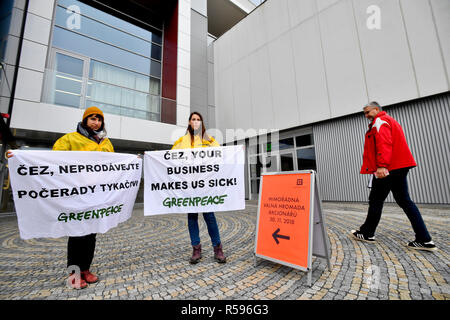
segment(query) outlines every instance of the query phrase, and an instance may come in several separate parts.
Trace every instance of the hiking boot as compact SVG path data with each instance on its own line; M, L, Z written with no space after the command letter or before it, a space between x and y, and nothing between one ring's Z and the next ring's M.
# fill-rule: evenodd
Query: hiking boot
M370 237L366 236L358 230L351 230L351 232L350 232L353 238L355 238L357 240L372 243L376 241L375 238L376 237Z
M77 290L86 288L88 285L85 280L83 280L80 276L79 279L75 273L71 273L73 274L70 274L68 280L67 278L67 282L68 286L74 289L78 289Z
M98 281L99 280L97 276L89 271L90 270L86 270L81 272L81 279L90 284L90 283L94 283Z
M418 250L432 251L436 251L437 249L433 241L426 242L414 241L413 242L409 242L407 245L408 248Z
M194 246L193 247L193 253L191 259L190 257L190 262L191 264L195 264L199 262L202 256L201 253L201 244Z
M226 262L226 258L222 250L222 246L220 243L219 245L214 247L214 259L219 263L224 263Z

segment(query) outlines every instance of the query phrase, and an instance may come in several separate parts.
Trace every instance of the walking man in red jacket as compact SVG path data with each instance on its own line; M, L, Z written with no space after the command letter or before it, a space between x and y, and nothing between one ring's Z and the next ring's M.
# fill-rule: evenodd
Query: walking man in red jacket
M364 107L364 116L371 121L365 136L363 163L360 174L371 174L371 191L369 197L369 207L366 220L359 230L352 230L351 235L358 240L369 242L375 242L374 234L381 217L384 202L391 190L395 200L407 216L415 233L415 240L407 244L407 248L422 250L433 251L437 250L428 232L419 210L408 194L407 176L409 169L415 167L416 163L407 144L403 130L399 123L383 111L377 102L371 102Z

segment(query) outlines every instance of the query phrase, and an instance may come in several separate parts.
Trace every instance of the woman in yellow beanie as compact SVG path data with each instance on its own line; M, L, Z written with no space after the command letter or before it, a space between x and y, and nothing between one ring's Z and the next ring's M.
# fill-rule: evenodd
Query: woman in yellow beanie
M76 132L68 133L56 141L52 150L67 151L92 151L115 152L110 141L106 136L104 117L103 113L98 107L90 107L84 112L82 121L78 123ZM87 287L87 283L94 283L98 281L98 277L89 271L94 255L96 239L96 233L83 236L77 237L69 237L68 241L67 262L67 266L79 266L81 273L80 281L75 281L75 277L71 275L70 283L73 288L80 289Z
M68 133L56 141L53 147L53 150L68 151L70 150L75 151L95 151L114 152L113 146L108 138L106 138L106 134L103 111L96 107L90 107L84 112L82 121L78 123L76 132Z
M82 121L78 123L76 132L66 134L57 140L53 146L53 150L64 151L93 151L114 152L114 149L110 141L106 136L104 117L103 112L98 108L94 106L86 109L83 115ZM69 277L68 283L75 289L82 289L87 287L88 283L94 283L98 281L98 277L89 271L94 255L96 239L96 233L83 236L75 237L69 237L68 241L67 266L78 266L81 272L80 281L76 281L76 278L73 273ZM13 156L12 150L8 150L7 155L8 159Z

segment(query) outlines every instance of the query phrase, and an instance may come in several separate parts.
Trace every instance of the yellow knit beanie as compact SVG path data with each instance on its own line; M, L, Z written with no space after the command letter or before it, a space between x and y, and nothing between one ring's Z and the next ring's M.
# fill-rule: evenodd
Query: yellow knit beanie
M96 114L97 114L101 115L104 120L104 117L103 112L97 107L93 106L86 109L83 115L83 120L91 115Z

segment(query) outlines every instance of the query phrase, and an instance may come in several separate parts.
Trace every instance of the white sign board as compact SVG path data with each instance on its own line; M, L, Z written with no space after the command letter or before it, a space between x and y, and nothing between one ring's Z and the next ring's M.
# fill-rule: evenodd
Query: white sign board
M146 152L144 158L144 215L151 215L173 213L208 212L240 210L245 209L244 166L245 162L243 146L229 146L225 147L219 147L184 149Z
M22 239L45 237L79 236L95 233L104 233L130 218L140 183L142 168L142 160L135 155L104 152L66 151L35 151L13 150L14 156L9 159L9 169L20 234Z

